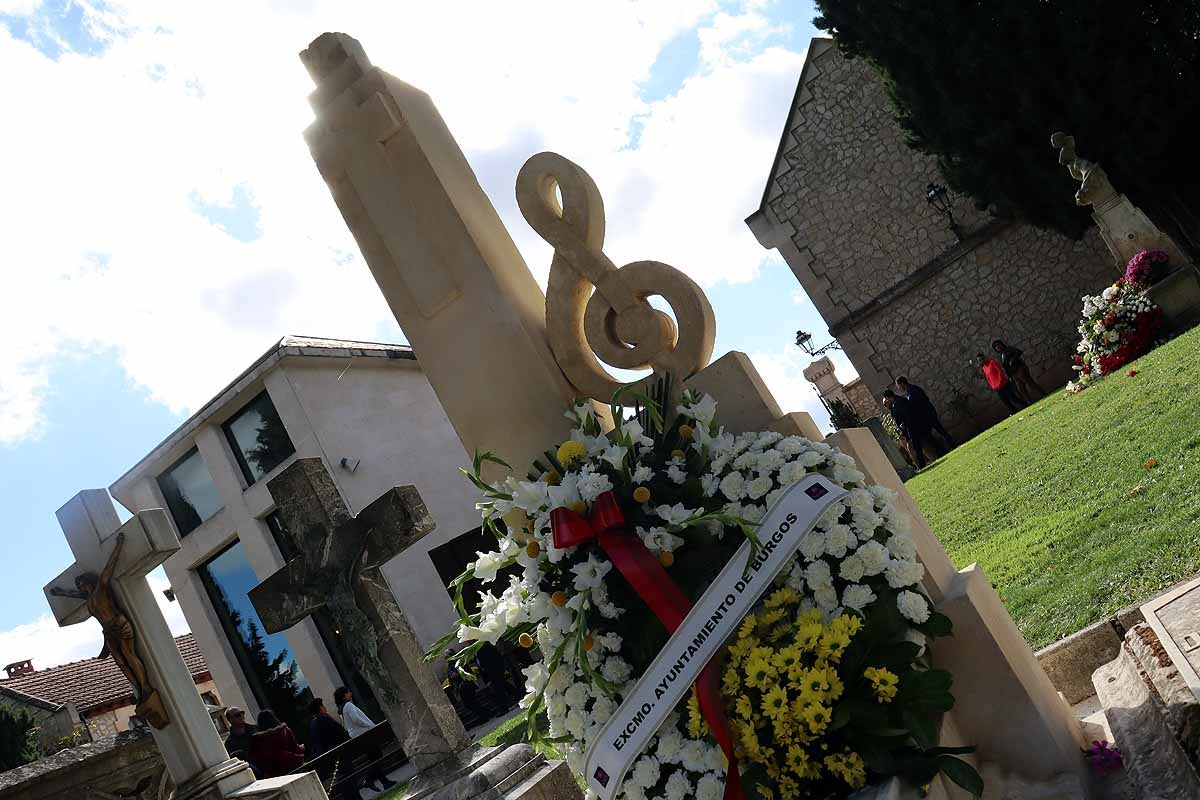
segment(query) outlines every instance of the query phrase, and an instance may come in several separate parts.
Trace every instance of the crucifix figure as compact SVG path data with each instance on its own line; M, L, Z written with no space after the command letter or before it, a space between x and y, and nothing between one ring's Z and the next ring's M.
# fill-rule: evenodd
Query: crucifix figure
M227 754L145 576L179 549L179 540L164 509L145 510L121 524L108 493L103 489L82 491L58 510L57 517L76 561L45 587L45 594L59 625L77 624L93 617L101 623L106 649L133 686L138 700L137 711L152 727L154 738L181 800L213 800L226 797L253 782L253 775L246 763Z
M434 528L433 520L414 486L396 487L384 493L357 516L352 516L320 458L298 459L267 484L299 555L248 593L266 631L272 633L289 628L320 609L329 612L352 659L381 704L402 748L420 771L431 767L466 747L470 742L453 706L422 659L422 650L381 571L382 566Z
M153 727L162 729L170 722L157 691L151 686L145 665L136 652L136 638L133 628L116 595L112 585L113 574L125 541L125 531L117 531L111 554L99 576L92 572L84 572L75 578L75 590L51 586L47 591L49 595L83 600L89 612L101 625L105 644L97 658L110 656L134 688L137 700L136 713Z

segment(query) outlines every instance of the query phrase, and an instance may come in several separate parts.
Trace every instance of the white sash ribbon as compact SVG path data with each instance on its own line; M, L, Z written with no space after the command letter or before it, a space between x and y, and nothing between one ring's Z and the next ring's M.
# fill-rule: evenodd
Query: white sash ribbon
M776 577L791 560L800 543L828 507L848 493L820 475L811 475L788 488L764 517L756 533L762 546L750 562L751 542L744 542L696 604L598 735L585 756L585 776L589 787L603 800L613 800L632 763L706 665L738 627Z

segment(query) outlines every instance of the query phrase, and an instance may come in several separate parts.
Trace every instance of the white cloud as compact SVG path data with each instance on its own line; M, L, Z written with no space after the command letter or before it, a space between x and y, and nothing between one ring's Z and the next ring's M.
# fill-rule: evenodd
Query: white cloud
M786 346L776 351L749 353L751 358L763 379L768 384L775 398L785 412L807 411L822 431L830 430L827 413L814 387L803 377L803 369L813 360L794 346Z
M31 659L35 668L39 670L75 661L94 658L99 655L103 646L103 638L99 624L91 619L75 625L60 627L51 614L45 613L35 620L0 632L0 665ZM159 570L148 576L149 583L173 635L178 636L190 631L179 603L169 603L161 592L170 585L164 574Z
M323 29L357 32L375 63L431 93L536 274L544 280L550 251L525 225L512 202L513 181L523 159L541 149L556 149L593 172L609 208L609 254L618 262L650 258L670 262L706 284L752 280L765 255L741 221L756 206L803 56L780 48L762 48L774 32L754 3L744 13L704 4L609 4L602 15L590 7L548 2L527 5L519 15L505 4L474 5L467 25L457 4L351 4L319 0L289 9L274 3L175 4L130 0L101 12L83 4L92 33L110 44L99 58L64 52L54 61L0 27L0 70L16 79L0 83L0 104L23 110L18 123L0 127L0 149L9 154L0 211L6 229L0 277L0 339L0 446L38 434L49 365L64 350L114 350L130 380L177 413L194 409L284 332L374 339L392 320L299 135L312 117L304 98L313 87L295 54ZM703 63L674 96L647 105L638 94L665 43L699 26ZM195 211L195 203L229 204L239 186L258 208L260 238L243 243ZM641 128L636 148L630 148L630 130Z

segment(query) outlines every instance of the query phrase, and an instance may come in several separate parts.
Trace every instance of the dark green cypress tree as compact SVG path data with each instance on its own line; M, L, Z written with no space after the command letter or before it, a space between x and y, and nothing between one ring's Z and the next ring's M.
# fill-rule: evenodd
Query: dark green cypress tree
M911 147L936 156L951 188L973 197L979 205L1078 237L1089 224L1087 211L1072 206L1076 187L1049 144L1050 133L1059 129L1075 135L1080 155L1103 166L1118 189L1142 206L1162 226L1200 238L1196 225L1200 203L1200 152L1194 147L1200 103L1200 3L1192 0L887 0L816 0L820 14L813 24L833 34L845 55L865 58L882 74Z
M7 771L31 762L38 758L35 744L30 734L37 724L30 716L6 706L0 706L0 772Z

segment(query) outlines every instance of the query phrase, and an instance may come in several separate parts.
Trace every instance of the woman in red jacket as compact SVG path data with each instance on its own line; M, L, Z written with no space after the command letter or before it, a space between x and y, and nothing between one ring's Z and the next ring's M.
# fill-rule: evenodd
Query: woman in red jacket
M1001 363L997 360L980 353L976 357L979 365L990 388L996 393L1007 408L1010 415L1025 405L1017 393L1013 384Z
M255 766L263 778L276 777L290 773L304 762L304 746L299 744L291 728L280 721L271 710L263 710L257 718L258 728L251 738L249 750L249 759Z

